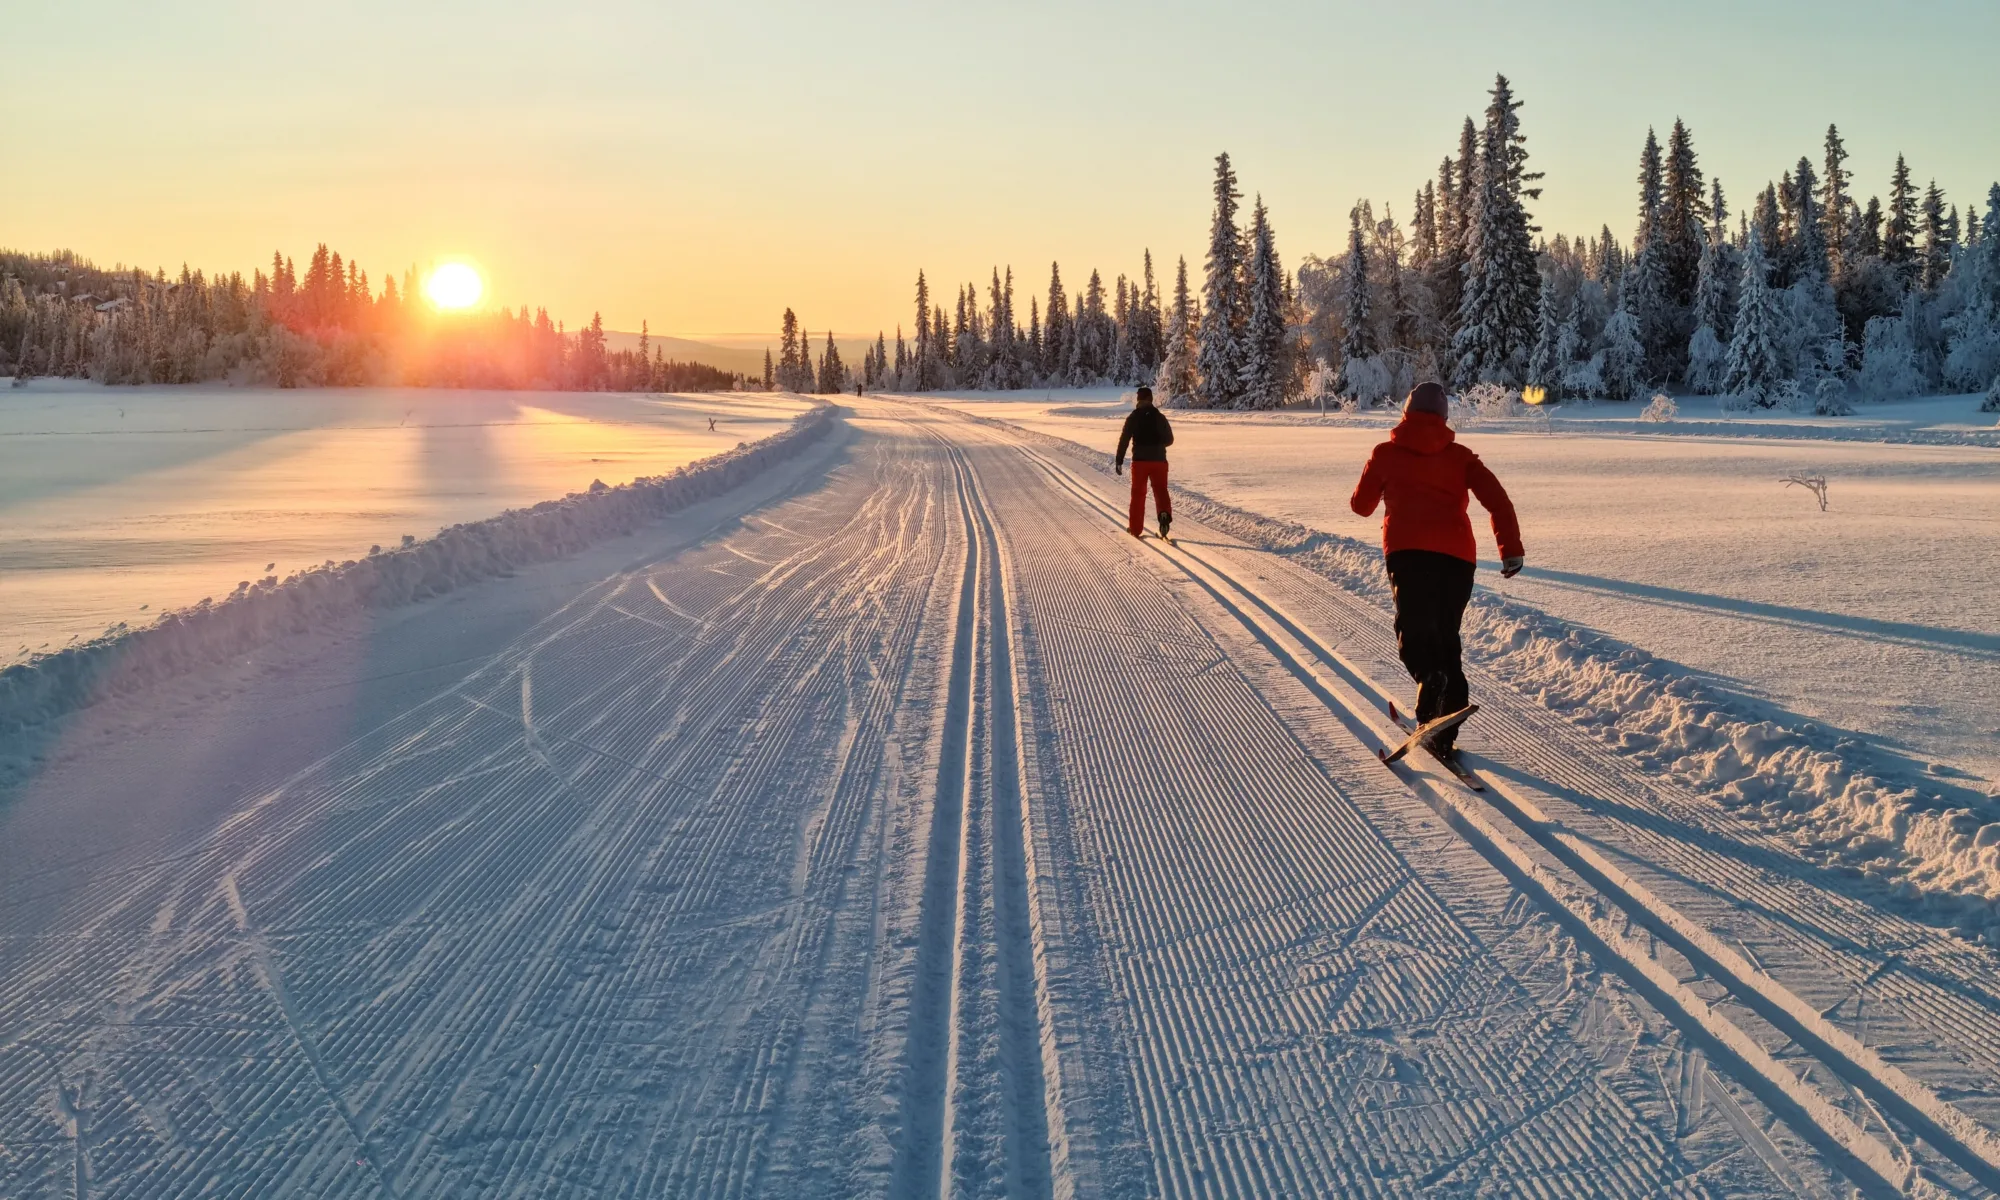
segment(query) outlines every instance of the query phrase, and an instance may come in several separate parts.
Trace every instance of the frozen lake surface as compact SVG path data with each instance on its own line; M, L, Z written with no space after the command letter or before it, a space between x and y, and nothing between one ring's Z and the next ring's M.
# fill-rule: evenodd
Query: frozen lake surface
M0 665L97 635L119 622L141 626L160 611L226 595L238 582L364 555L371 548L587 488L597 478L612 485L663 472L777 431L804 407L796 398L747 394L675 396L560 392L495 392L397 388L282 390L208 386L115 388L48 379L0 393Z

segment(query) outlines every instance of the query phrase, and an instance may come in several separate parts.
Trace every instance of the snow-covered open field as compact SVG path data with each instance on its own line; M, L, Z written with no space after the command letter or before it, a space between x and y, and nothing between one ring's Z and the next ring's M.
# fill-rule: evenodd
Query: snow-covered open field
M736 489L576 554L395 609L372 609L76 712L37 734L38 762L0 801L0 1196L1994 1196L2000 1184L2000 925L1923 907L1901 875L1859 870L1570 718L1481 640L1469 673L1483 709L1463 741L1489 789L1475 795L1426 758L1386 768L1387 702L1409 693L1363 555L1246 512L1189 502L1172 546L1123 534L1121 483L1053 440L980 414L1097 442L1110 420L969 401L957 411L876 399ZM1647 576L1644 554L1593 561L1583 514L1536 526L1546 493L1581 506L1599 479L1671 475L1778 496L1762 523L1782 530L1799 502L1720 442L1494 433L1489 456L1523 502L1534 561L1597 581L1540 579L1551 606L1594 591L1610 606L1647 587L1822 614L1768 621L1807 656L1844 616L1976 675L1993 657L1942 582L1920 586L1935 607L1869 613L1731 592L1678 541L1679 573ZM1213 498L1337 533L1352 467L1323 465L1313 430L1188 419L1174 457ZM1977 458L1924 471L1846 444L1857 505L1880 470L1883 506L1993 514ZM2000 878L2000 822L1901 846L1954 859L1932 893ZM1487 607L1480 638L1518 620L1520 658L1547 654L1547 620ZM1619 512L1664 543L1673 525L1629 496ZM1767 681L1734 674L1732 687L1790 705ZM1868 556L1891 535L1857 523ZM1727 526L1735 553L1759 525ZM1689 644L1629 639L1664 656Z
M1696 401L1670 425L1639 423L1634 405L1585 407L1574 417L1474 424L1459 433L1499 474L1521 511L1530 569L1512 582L1482 571L1480 583L1560 618L1690 668L1722 690L1870 739L1914 766L1981 791L2000 790L2000 432L1973 396L1868 407L1855 417L1725 416ZM1173 478L1230 505L1376 544L1380 518L1355 517L1346 502L1362 463L1393 421L1384 416L1176 414ZM967 397L953 402L1111 452L1129 398L1101 389L1028 398ZM1778 482L1794 472L1828 478L1830 506L1824 513L1805 490ZM1494 554L1490 531L1474 506L1483 555ZM1912 444L1913 438L1986 440L1986 445Z
M610 485L665 471L777 430L804 407L792 398L747 395L675 396L380 389L274 390L202 386L111 389L63 380L39 380L24 389L0 389L0 665L99 634L114 623L144 624L160 611L226 595L239 582L367 554L369 548L585 488L597 478Z

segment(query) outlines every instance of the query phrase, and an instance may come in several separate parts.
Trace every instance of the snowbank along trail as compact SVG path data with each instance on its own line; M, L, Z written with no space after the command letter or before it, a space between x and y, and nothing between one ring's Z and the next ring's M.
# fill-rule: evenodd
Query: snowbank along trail
M1479 746L1496 795L1483 805L1425 763L1394 774L1376 760L1394 682L1381 613L1303 570L1183 516L1178 549L1127 538L1099 481L1018 431L897 404L860 402L846 438L788 469L824 478L691 546L635 543L633 559L337 750L168 845L83 859L35 885L58 899L0 915L0 1195L717 1196L1801 1195L1991 1190L1992 1006L1976 961L1927 928L1891 921L1620 764L1481 677L1499 712Z

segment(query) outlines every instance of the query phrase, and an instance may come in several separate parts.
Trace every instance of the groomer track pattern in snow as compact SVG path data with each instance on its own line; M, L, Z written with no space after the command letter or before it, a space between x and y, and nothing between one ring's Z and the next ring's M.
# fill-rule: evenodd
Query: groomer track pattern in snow
M1706 801L1633 767L1481 669L1472 682L1483 711L1461 741L1494 790L1476 798L1427 761L1384 768L1375 750L1397 735L1380 704L1402 687L1384 612L1293 561L1183 514L1176 548L1124 535L1111 481L1019 430L914 406L868 400L832 435L733 492L564 562L399 611L403 645L454 630L459 646L322 751L267 738L250 760L203 760L182 827L141 837L51 832L46 816L110 796L143 806L161 782L120 768L176 735L169 711L213 682L198 673L76 715L69 740L116 728L124 756L59 753L0 810L0 1088L0 1194L25 1196L886 1195L892 1196L1669 1195L1986 1194L2000 1184L2000 964L1991 950L1903 918ZM297 665L235 682L239 707L284 697ZM466 623L528 593L550 597L543 616Z

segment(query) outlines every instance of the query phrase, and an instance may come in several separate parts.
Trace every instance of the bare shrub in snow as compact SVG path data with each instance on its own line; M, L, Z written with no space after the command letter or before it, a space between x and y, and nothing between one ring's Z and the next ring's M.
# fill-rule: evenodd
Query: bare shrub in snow
M1306 400L1315 405L1324 413L1329 399L1336 397L1338 392L1338 373L1331 367L1323 363L1314 367L1306 379L1303 393Z
M1491 383L1479 383L1468 388L1453 398L1453 418L1473 425L1483 421L1519 419L1527 409L1518 390Z
M1640 414L1640 419L1649 422L1670 422L1678 416L1678 404L1669 396L1664 394L1655 394L1647 406Z
M1828 511L1828 483L1824 476L1809 476L1802 473L1794 473L1780 480L1785 486L1800 486L1811 492L1817 501L1820 511Z

